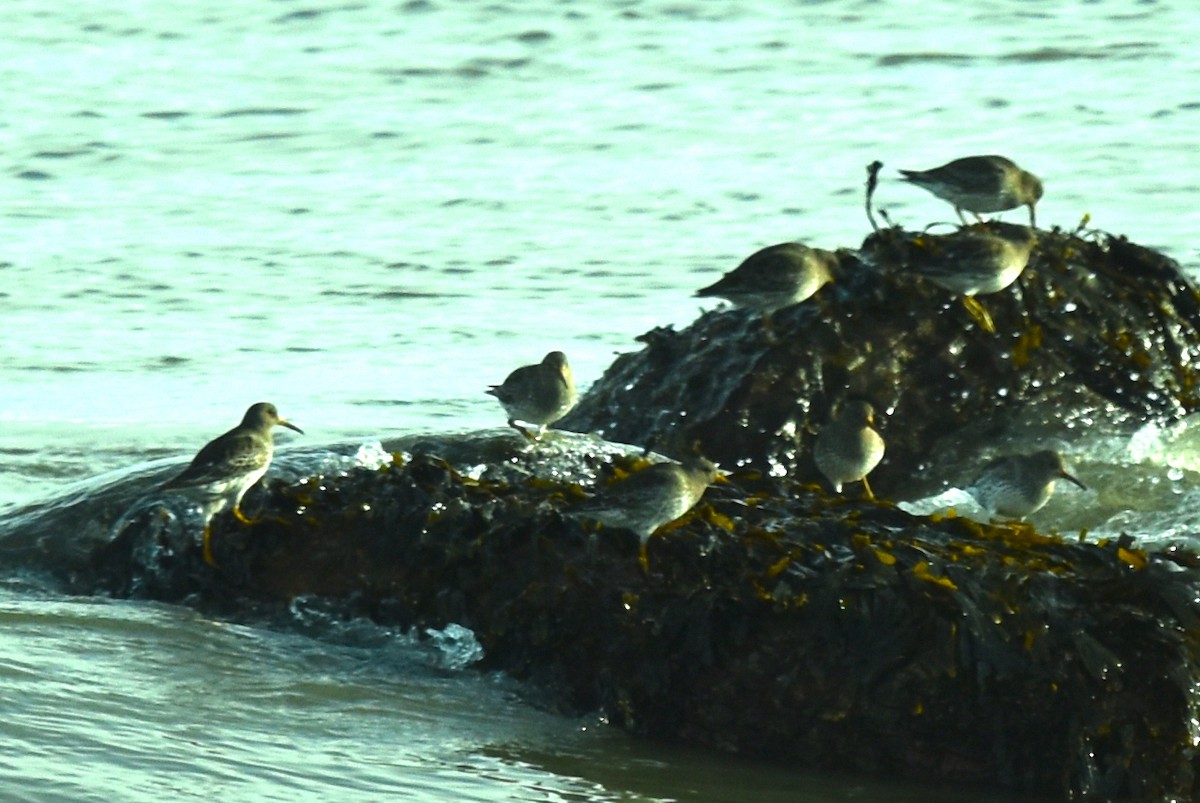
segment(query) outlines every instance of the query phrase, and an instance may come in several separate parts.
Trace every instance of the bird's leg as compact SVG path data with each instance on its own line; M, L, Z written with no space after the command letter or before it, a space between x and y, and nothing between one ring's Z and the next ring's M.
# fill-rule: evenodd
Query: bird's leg
M202 537L202 556L205 563L213 568L218 568L212 551L211 542L211 526L206 524L203 530Z
M648 553L647 549L648 545L648 538L640 542L639 553L639 564L644 574L649 574L649 570Z
M238 521L245 525L251 525L257 520L248 518L240 511L240 499L234 506L232 510L233 514Z
M516 430L527 439L534 442L537 438L517 423L515 419L510 418L508 421L508 425Z
M870 486L868 481L865 475L862 479L863 486L865 494L865 498L871 501L876 501L876 497Z
M1029 207L1030 213L1030 228L1036 229L1034 205L1030 203Z
M972 296L963 296L962 301L965 309L972 318L983 330L989 334L996 334L996 329L994 323L990 315L984 306L976 299Z
M970 225L967 220L963 213L962 208L956 206L955 210L963 225L964 226L968 226Z

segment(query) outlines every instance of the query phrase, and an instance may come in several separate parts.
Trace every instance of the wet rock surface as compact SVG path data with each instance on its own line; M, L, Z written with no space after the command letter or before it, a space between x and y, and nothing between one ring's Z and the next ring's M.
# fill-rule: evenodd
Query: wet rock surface
M996 325L990 334L959 299L908 274L906 265L923 258L922 236L886 229L841 258L839 281L805 303L771 317L736 311L708 312L687 330L649 332L644 350L619 359L564 424L678 455L699 440L705 453L738 470L686 516L650 539L643 569L637 535L567 515L592 490L647 463L642 451L563 431L532 445L513 432L413 437L388 443L370 460L357 448L281 451L265 488L253 489L244 507L257 523L242 526L226 511L212 521L216 569L202 562L199 524L185 506L152 490L177 467L148 467L0 519L0 560L57 578L67 590L183 602L223 617L284 608L299 597L322 597L332 610L404 628L470 627L485 650L484 664L529 681L564 710L597 711L633 732L812 766L992 784L1093 800L1196 797L1200 606L1195 592L1200 558L1183 548L1149 554L1124 540L1095 544L1044 536L1025 525L986 527L964 519L911 516L891 504L834 496L815 483L809 428L843 397L863 397L891 414L882 426L888 457L870 478L880 498L931 484L981 433L1102 422L1118 427L1178 418L1194 409L1198 295L1170 260L1115 237L1044 232L1030 266L1012 288L979 299Z
M767 325L757 312L728 309L707 312L682 332L663 327L641 336L645 349L620 356L559 426L680 455L698 439L705 454L727 467L746 466L807 481L819 479L811 457L813 434L826 420L832 407L846 397L868 400L880 414L878 424L888 452L870 479L877 492L895 498L931 492L978 460L981 446L1020 431L1056 432L1068 438L1074 426L1136 426L1150 420L1173 421L1197 409L1196 365L1200 354L1200 296L1172 259L1118 237L1092 232L1042 231L1026 270L1008 290L976 298L994 321L995 333L987 333L958 297L915 275L914 267L936 258L925 235L885 228L867 238L859 252L841 251L836 280L807 302L775 314Z
M601 710L612 723L637 733L824 768L1005 785L1038 793L1087 795L1092 799L1152 799L1195 791L1197 698L1190 691L1200 673L1195 586L1200 558L1182 549L1149 554L1126 542L1086 544L1040 535L1027 525L991 528L963 519L913 517L888 504L832 497L819 487L744 473L712 488L695 511L650 539L646 571L642 571L635 534L576 521L566 515L582 496L570 470L561 481L523 469L531 458L515 435L505 475L468 477L475 460L452 464L430 453L399 454L396 464L272 486L258 525L246 528L224 513L215 520L216 571L203 563L195 531L172 530L162 517L135 522L95 555L95 591L182 601L223 616L283 605L300 596L320 596L345 615L421 631L457 623L474 631L486 654L482 666L504 670L542 689L544 700L571 712ZM633 455L596 457L591 439L579 438L556 456L586 473L636 470L646 461ZM469 444L460 440L453 449L466 458Z

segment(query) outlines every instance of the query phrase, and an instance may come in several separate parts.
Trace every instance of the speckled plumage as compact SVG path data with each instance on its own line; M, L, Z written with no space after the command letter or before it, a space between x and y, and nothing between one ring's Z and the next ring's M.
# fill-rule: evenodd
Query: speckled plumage
M596 520L607 526L628 529L638 534L643 544L660 527L682 516L697 504L718 473L717 465L700 456L688 456L682 463L666 462L654 464L632 474L604 488L593 497L575 508L571 513Z
M1001 291L1011 285L1026 268L1037 240L1035 232L1024 226L994 222L984 226L965 228L949 235L922 235L916 244L921 250L921 259L910 266L913 272L952 292L964 296L984 295Z
M844 402L841 408L820 431L815 439L813 456L818 469L829 481L836 493L841 493L843 484L862 480L867 497L875 498L866 477L881 461L885 451L884 440L874 428L874 409L868 402L857 400Z
M267 471L273 456L273 426L280 425L302 433L300 428L280 417L276 407L269 403L256 403L248 409L239 425L211 441L202 448L184 471L161 486L161 490L182 492L200 505L205 526L204 539L205 559L212 564L208 540L210 519L232 502L234 514L242 521L247 521L240 511L240 504L245 494Z
M520 367L511 372L501 385L492 385L486 392L494 396L499 400L509 417L508 424L529 438L536 438L551 424L563 417L574 406L577 397L572 371L563 352L554 351L547 354L540 363ZM517 422L523 422L537 427L537 435L532 435Z
M1035 226L1035 205L1043 195L1044 189L1041 180L1005 157L996 155L962 157L931 170L899 170L906 180L923 188L953 205L961 220L966 221L963 210L973 213L978 220L980 214L1004 211L1027 205L1030 212L1030 227Z
M789 242L766 247L754 253L712 285L696 291L696 297L723 297L737 306L768 314L808 299L827 283L833 280L833 271L837 264L836 255L828 251L809 247L799 243Z
M1000 457L989 462L966 490L991 516L1015 519L1024 519L1044 506L1054 493L1056 479L1066 479L1083 490L1087 490L1085 485L1068 471L1060 454L1052 450L1041 450L1031 453Z

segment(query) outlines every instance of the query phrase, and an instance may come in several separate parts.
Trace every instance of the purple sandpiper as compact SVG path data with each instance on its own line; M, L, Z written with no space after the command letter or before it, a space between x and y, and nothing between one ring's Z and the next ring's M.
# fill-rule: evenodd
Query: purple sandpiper
M867 479L867 475L879 464L886 448L883 439L874 428L874 409L869 403L859 400L850 400L843 403L840 409L820 431L815 439L813 455L818 469L830 482L836 493L841 493L843 484L862 480L867 499L875 499Z
M698 297L720 297L729 300L736 306L755 310L767 315L789 306L805 301L834 278L832 273L837 264L837 256L831 252L791 241L764 248L752 254L715 283L695 292Z
M1035 230L1028 227L993 221L986 224L963 228L949 235L920 235L912 242L916 250L909 262L911 271L962 297L964 307L985 332L996 333L995 325L988 311L974 296L1000 292L1012 284L1027 266L1037 239Z
M960 158L939 167L924 171L900 170L904 178L952 204L961 220L966 223L963 210L971 212L978 220L980 214L998 212L1025 206L1029 206L1031 227L1035 226L1035 206L1044 193L1041 180L1003 156L987 155Z
M499 400L509 417L507 423L527 438L534 441L545 431L546 427L566 415L575 404L576 392L572 371L563 352L554 351L547 354L541 363L519 367L512 371L501 385L492 385L486 392L494 396ZM533 435L517 422L523 422L537 427L537 433Z
M609 485L570 512L577 515L596 520L607 526L631 530L638 535L644 547L651 535L660 527L681 517L697 504L718 473L718 465L699 455L688 455L681 463L662 462L651 465Z
M1024 226L993 222L986 225L965 228L948 235L920 235L914 242L923 259L911 265L913 271L946 289L963 296L985 295L1005 289L1016 280L1027 265L1037 240L1035 230Z
M233 501L233 513L244 525L252 522L240 512L240 504L244 495L265 473L271 462L274 448L272 430L277 424L303 434L300 428L280 417L274 404L259 402L248 409L239 425L206 444L182 473L161 486L161 490L184 492L200 504L204 521L203 554L206 562L214 566L210 541L212 517Z
M1044 506L1053 494L1057 478L1065 479L1086 491L1086 486L1067 470L1062 457L1057 451L1047 449L1031 453L999 457L988 463L966 490L991 516L1022 520Z

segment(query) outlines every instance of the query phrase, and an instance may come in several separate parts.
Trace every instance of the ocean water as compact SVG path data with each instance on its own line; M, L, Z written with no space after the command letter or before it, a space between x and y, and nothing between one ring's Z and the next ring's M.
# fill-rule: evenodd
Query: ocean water
M1193 155L1200 122L1200 7L1184 2L669 2L314 2L60 3L14 0L6 5L0 132L0 515L104 472L168 456L185 457L236 422L250 402L268 399L306 430L305 444L497 426L503 415L483 388L555 348L567 352L583 387L650 327L690 322L703 305L690 295L761 246L794 238L825 247L856 246L870 230L862 206L866 164L886 163L875 205L910 227L954 219L948 205L895 179L895 167L926 168L968 153L1006 153L1046 181L1038 223L1072 228L1082 221L1167 252L1193 271L1200 267L1200 161ZM1005 800L1003 796L825 776L634 741L595 721L545 713L504 677L483 676L425 640L362 626L313 634L216 623L175 607L66 597L13 574L0 594L0 798L34 800L282 799L637 800ZM1183 537L1196 531L1196 435L1185 426L1121 436L1089 432L1063 445L1091 492L1060 492L1037 521L1045 527Z

